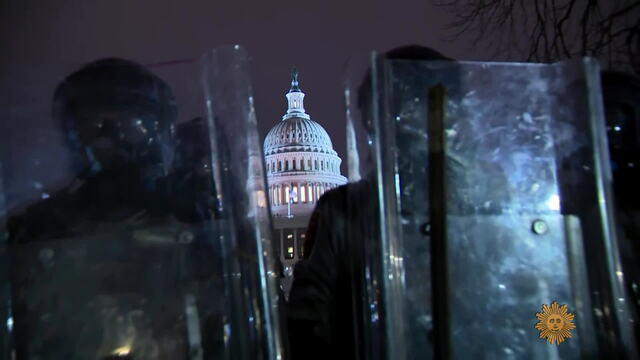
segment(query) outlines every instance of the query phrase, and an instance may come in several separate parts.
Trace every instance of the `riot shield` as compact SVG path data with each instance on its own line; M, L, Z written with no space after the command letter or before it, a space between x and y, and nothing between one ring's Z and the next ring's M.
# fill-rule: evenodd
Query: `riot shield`
M350 183L347 189L347 236L353 261L350 271L357 312L353 315L361 358L412 359L513 359L520 358L553 359L603 358L606 354L629 359L635 355L624 289L610 201L610 177L597 63L590 59L548 65L534 64L391 60L374 54L350 61L346 85L348 166ZM560 327L548 322L561 317Z
M80 66L15 68L13 74L4 76L2 86L12 96L2 97L0 198L2 227L2 309L2 359L276 359L282 357L277 286L271 259L269 211L266 201L264 174L248 71L248 56L241 47L216 48L200 58L142 65L122 59L103 59Z

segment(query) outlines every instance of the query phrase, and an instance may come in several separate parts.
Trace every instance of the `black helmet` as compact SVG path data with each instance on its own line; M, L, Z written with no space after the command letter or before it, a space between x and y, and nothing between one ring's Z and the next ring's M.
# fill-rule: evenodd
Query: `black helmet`
M54 95L53 116L59 121L74 152L89 163L94 172L106 169L115 169L125 166L163 165L166 170L172 160L173 146L173 128L177 114L175 100L171 90L165 82L142 66L130 61L112 58L92 62L66 78L57 88Z

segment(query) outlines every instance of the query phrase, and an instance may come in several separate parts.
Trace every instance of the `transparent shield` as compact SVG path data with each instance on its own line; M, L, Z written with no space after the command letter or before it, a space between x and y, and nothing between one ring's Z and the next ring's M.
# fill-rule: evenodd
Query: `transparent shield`
M3 358L30 359L274 359L282 357L278 313L278 297L270 261L269 215L248 70L248 57L241 47L216 48L201 58L143 65L119 59L104 59L84 65L21 67L3 75L2 88L13 95L3 98L0 108L2 181L0 195L3 225L1 306Z
M368 276L354 275L354 285L369 289L359 307L365 315L359 319L364 348L388 358L418 359L431 358L568 358L599 357L610 353L633 354L629 322L621 280L624 275L619 265L609 192L610 173L608 167L597 65L589 59L552 65L389 60L373 55L354 59L349 66L346 91L349 186L354 195L348 197L349 239L360 244L356 251L365 255L354 263L353 274L364 269ZM536 314L554 301L565 305L574 316L576 328L559 347L541 340ZM362 208L355 189L365 185L374 198L371 211ZM381 316L372 316L374 307Z

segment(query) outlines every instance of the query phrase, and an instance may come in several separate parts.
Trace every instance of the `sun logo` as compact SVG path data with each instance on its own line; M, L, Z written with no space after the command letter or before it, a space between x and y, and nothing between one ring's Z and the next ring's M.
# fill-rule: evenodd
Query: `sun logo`
M576 325L573 323L574 315L568 312L567 304L560 306L555 300L551 305L543 304L541 313L535 313L539 321L534 327L541 332L539 338L546 339L549 343L558 345L563 342L567 338L571 338L571 330L575 329Z

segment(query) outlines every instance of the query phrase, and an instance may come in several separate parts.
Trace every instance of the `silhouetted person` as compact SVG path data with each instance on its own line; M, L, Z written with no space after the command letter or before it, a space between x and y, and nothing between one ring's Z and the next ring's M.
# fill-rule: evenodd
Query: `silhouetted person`
M149 227L166 225L171 217L166 178L173 158L173 134L177 111L172 91L165 82L138 64L120 59L104 59L89 64L67 77L55 90L53 102L53 119L63 130L75 167L76 175L69 185L49 197L26 208L24 213L11 216L8 221L9 242L13 250L11 272L15 344L19 360L40 357L73 359L107 353L117 346L118 338L136 329L138 353L156 353L161 335L148 333L150 328L164 328L169 333L174 325L159 317L150 320L138 310L145 305L145 297L154 297L159 288L168 287L177 279L156 274L159 265L169 266L151 249L142 253L136 249L164 239L147 232Z
M319 200L311 217L305 249L305 258L296 264L288 311L289 338L293 359L320 359L333 358L356 359L368 355L383 356L370 353L372 349L366 349L366 343L381 343L383 335L376 320L366 319L368 312L380 314L381 309L364 309L364 300L368 298L365 277L381 269L367 269L367 263L377 266L376 261L371 262L367 257L379 241L375 229L379 229L378 202L373 174L363 174L363 180L336 188L324 194ZM419 46L407 46L390 51L383 57L393 60L452 60L433 50ZM365 78L358 95L360 108L365 118L369 116L370 102L376 100L369 97L371 78L370 72ZM417 141L426 145L424 139L417 137L412 129L400 129L407 138L407 142L397 146L410 147ZM405 161L400 164L399 172L409 174L417 164ZM411 212L411 204L401 211ZM408 204L416 199L402 198ZM366 342L364 336L373 336ZM374 329L367 329L369 325Z
M173 206L180 221L192 223L210 220L220 215L215 214L218 208L215 187L213 182L211 150L208 124L204 118L199 117L178 125L176 133L176 155L174 169L170 181L172 192L181 195L173 198Z
M116 222L134 218L152 218L168 210L160 195L159 182L167 175L173 155L172 131L176 117L175 101L169 87L160 79L139 65L121 59L105 59L89 64L71 75L58 86L54 94L53 113L54 121L61 126L78 172L68 187L29 207L25 213L10 219L9 227L12 244L59 238L99 231L98 225L105 222Z
M485 234L475 233L476 229L451 227L463 236L450 236L451 251L445 259L452 264L446 273L433 275L456 279L449 292L430 291L430 278L415 279L420 266L429 267L428 241L417 241L419 219L430 220L432 214L415 212L425 208L420 203L430 202L425 158L427 134L415 125L427 122L424 106L412 108L413 98L417 104L441 74L416 62L392 65L392 78L384 78L396 93L389 94L382 91L381 121L394 121L395 148L381 150L387 155L392 152L391 168L384 158L382 170L397 176L391 183L397 186L398 227L402 227L402 247L399 251L403 270L402 303L406 314L417 315L429 314L429 293L446 297L455 307L455 315L436 324L450 323L453 327L442 333L451 338L468 339L472 344L464 349L466 356L481 357L499 353L509 343L519 343L514 323L503 319L505 308L520 317L546 289L539 280L551 277L540 269L532 271L526 259L518 259L511 234L516 227L508 223L494 224L491 219L517 214L513 218L535 215L574 217L580 221L588 264L595 263L589 270L605 278L609 275L598 262L604 258L595 243L603 243L599 210L595 180L602 174L585 175L585 169L593 168L594 151L588 131L572 131L577 137L559 141L554 138L553 150L534 139L535 133L547 135L548 130L537 128L526 131L512 131L490 126L501 123L488 121L478 132L471 131L475 119L449 117L455 135L447 138L446 164L447 208L441 210L453 215L450 223L480 225ZM424 324L409 318L379 320L386 317L382 294L371 293L388 291L380 281L367 290L369 276L381 273L380 264L383 256L378 238L380 215L375 177L365 173L363 181L352 183L326 193L317 204L308 232L308 239L311 249L308 258L297 263L290 299L289 317L290 341L295 359L324 358L386 358L388 354L375 353L380 348L391 352L396 344L376 345L385 341L385 320L400 321L407 336L407 348L419 349L411 343L416 340L428 345L430 328L434 327L430 316L425 316ZM638 142L633 108L622 104L606 109L618 117L609 116L614 174L628 173L616 186L624 208L633 209L632 192ZM502 162L515 158L500 154L493 163L490 157L473 156L474 150L487 152L512 150L520 145L526 154L549 163L537 164L533 160L527 168L545 170L539 173L504 174L502 168L515 169ZM486 292L481 286L499 278L504 287L516 295L519 303L468 301ZM569 84L565 92L578 95L563 100L565 107L578 109L571 115L594 111L586 104L587 84L582 79ZM560 190L561 206L547 204L548 191L532 195L514 181L516 175L524 175L528 180ZM446 70L452 80L443 82L456 98L465 87L456 83L455 65ZM520 268L502 277L499 259L515 260ZM598 329L602 338L616 336L615 332L600 331L614 328L613 318L607 315L601 321L610 323ZM598 289L590 295L607 297L606 285L589 277L589 285ZM482 331L494 334L476 346L471 335ZM468 316L478 312L499 320L492 324ZM447 109L464 115L466 104L455 103ZM399 57L387 55L387 59L432 60L415 56ZM381 99L367 98L369 84L365 86L364 106ZM580 283L562 284L570 296L580 296L569 292ZM481 106L480 115L487 114L486 110L500 108L500 102L497 107ZM417 358L430 355L426 352L409 354ZM503 142L499 137L507 134L514 137ZM416 261L416 254L425 255L423 262ZM545 93L534 93L534 98L543 98ZM624 273L634 277L635 269ZM611 352L603 346L602 354ZM626 242L628 248L638 244ZM378 135L385 137L384 128ZM501 144L511 145L503 150ZM363 112L370 106L360 107Z

